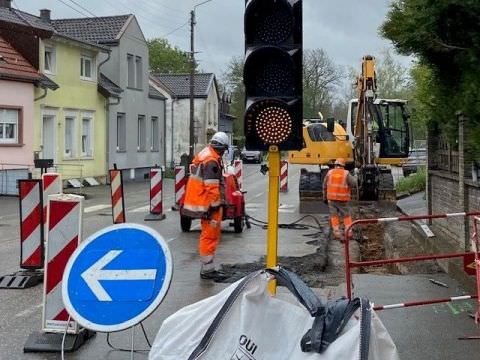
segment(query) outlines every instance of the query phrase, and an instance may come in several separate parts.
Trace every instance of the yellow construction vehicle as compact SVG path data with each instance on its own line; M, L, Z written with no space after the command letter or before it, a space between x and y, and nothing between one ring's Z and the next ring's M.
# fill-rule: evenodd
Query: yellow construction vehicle
M359 191L360 200L396 200L393 178L390 165L400 165L408 156L410 139L409 134L409 116L406 109L406 101L397 99L381 99L377 98L376 74L374 57L368 55L363 57L361 74L357 80L358 99L350 102L347 131L352 137L353 143L355 167L358 169Z
M310 170L305 168L301 169L299 189L300 205L300 213L328 213L328 208L323 202L323 180L329 168L337 158L344 158L348 168L352 169L354 165L353 152L349 136L343 126L332 118L330 118L325 122L320 112L320 119L312 119L304 121L303 133L304 143L304 148L300 151L290 151L288 155L288 160L290 164L315 165L319 166L319 171Z
M336 158L345 158L348 169L358 168L359 190L359 200L395 200L394 183L390 165L399 165L408 157L409 143L409 118L406 108L407 101L399 99L377 99L375 60L373 56L364 56L362 64L362 73L357 80L358 99L351 100L349 104L347 123L345 129L338 123L334 119L313 121L306 121L303 131L305 147L300 151L289 152L289 163L298 164L320 165L320 172L301 169L299 192L301 213L318 213L328 212L328 208L323 203L323 191L322 186L324 177Z

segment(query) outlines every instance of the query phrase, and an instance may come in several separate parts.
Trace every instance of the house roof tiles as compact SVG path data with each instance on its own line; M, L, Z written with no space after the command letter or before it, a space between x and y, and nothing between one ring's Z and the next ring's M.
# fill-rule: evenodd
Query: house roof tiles
M156 88L151 85L149 85L149 97L154 99L165 100L166 98L163 94L159 92Z
M51 23L57 32L70 37L93 43L104 44L115 42L119 39L127 23L134 15L128 15L110 16L90 18L84 18L62 19L52 20Z
M99 77L98 84L99 91L104 95L108 97L114 97L119 98L121 93L123 92L123 89L116 84L106 76L102 73L101 73Z
M54 28L47 22L42 20L38 17L20 10L12 8L0 7L0 21L2 21L15 24L33 28L37 30L41 30L49 32L53 32Z
M178 98L188 98L190 95L190 74L153 74L152 76L162 84L164 85L166 90L174 96ZM194 96L197 98L206 98L210 89L211 84L215 81L215 77L213 73L199 73L194 75Z
M0 35L0 77L8 77L12 79L17 79L23 81L28 81L33 82L39 80L41 76L35 68L16 50Z

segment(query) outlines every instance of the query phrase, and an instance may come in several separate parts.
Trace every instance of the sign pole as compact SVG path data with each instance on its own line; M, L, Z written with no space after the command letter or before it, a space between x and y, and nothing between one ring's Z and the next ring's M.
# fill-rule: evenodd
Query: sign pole
M278 233L278 218L279 196L280 159L280 152L276 146L270 146L268 155L269 161L269 184L268 207L268 217L267 240L267 245L266 268L273 268L277 266L277 255ZM276 281L272 280L269 284L269 290L272 295L276 295Z

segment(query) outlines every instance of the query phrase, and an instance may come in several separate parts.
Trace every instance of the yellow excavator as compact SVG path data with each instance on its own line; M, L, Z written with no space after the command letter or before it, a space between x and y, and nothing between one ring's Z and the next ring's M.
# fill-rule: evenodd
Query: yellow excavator
M394 201L396 197L390 165L398 165L408 157L409 143L409 118L406 108L407 101L399 99L377 99L375 60L373 56L364 56L362 63L362 74L358 77L356 85L359 98L350 100L347 121L343 126L330 117L325 123L322 119L316 120L309 120L304 122L303 134L305 146L301 151L289 151L289 162L293 164L316 165L320 166L320 171L311 171L305 168L301 169L299 192L301 213L319 213L328 212L328 208L323 203L323 179L336 158L345 158L349 170L357 169L359 183L358 187L359 191L358 195L360 200L387 200Z

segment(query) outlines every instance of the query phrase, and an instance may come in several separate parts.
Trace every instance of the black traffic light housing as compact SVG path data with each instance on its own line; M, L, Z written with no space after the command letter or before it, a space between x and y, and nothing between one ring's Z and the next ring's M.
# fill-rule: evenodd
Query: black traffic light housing
M244 122L244 127L246 139L246 149L251 150L268 150L271 145L277 146L279 150L300 150L303 146L303 111L302 48L303 44L302 17L302 0L246 0L245 21L245 51L244 80L246 95L246 108Z

